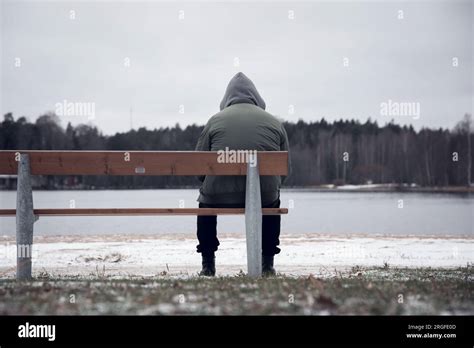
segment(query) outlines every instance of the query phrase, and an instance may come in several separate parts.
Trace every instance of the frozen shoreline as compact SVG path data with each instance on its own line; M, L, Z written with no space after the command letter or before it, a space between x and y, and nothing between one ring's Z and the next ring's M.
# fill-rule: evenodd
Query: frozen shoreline
M200 255L195 252L196 241L193 235L168 236L104 235L106 236L35 236L33 251L33 270L36 276L42 272L57 276L91 275L124 276L153 276L161 274L191 276L196 274L200 268ZM449 268L465 266L474 262L474 238L442 237L390 237L303 235L288 235L280 237L282 252L274 258L277 271L290 275L305 275L312 274L324 277L334 275L334 271L347 270L354 266L369 267L382 267L385 263L390 266L414 268L418 267ZM220 235L221 246L216 256L217 275L234 275L246 269L245 239L240 235ZM2 236L0 240L0 274L4 277L14 277L16 258L15 239L10 236Z

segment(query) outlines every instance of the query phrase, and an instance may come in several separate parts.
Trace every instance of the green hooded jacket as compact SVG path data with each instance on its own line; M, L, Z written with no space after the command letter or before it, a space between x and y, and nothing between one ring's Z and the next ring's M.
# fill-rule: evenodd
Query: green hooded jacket
M282 123L275 117L265 111L265 104L252 81L246 77L243 73L239 72L230 81L220 106L220 112L210 118L199 138L195 151L216 151L228 149L233 150L283 151L289 151L288 137ZM245 204L245 198L246 176L210 176L198 177L202 184L198 201L207 204ZM280 185L286 177L274 176L260 176L262 204L267 206L279 198Z

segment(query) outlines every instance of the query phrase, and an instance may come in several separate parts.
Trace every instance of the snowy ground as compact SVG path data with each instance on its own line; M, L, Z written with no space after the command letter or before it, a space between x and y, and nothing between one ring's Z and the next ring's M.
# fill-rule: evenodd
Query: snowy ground
M138 236L108 235L104 236L41 236L35 238L33 257L33 269L36 276L42 272L54 275L86 275L95 274L111 276L152 276L161 274L176 275L194 275L200 270L200 255L195 252L196 241L194 236ZM404 237L375 237L353 236L341 237L318 235L282 236L281 241L282 252L275 258L275 265L278 271L287 275L306 275L311 274L322 276L334 274L334 270L344 270L355 266L368 267L380 267L385 265L396 267L428 267L447 268L465 266L474 262L474 238ZM216 255L217 271L219 275L233 275L246 270L245 238L234 235L220 236L221 246ZM2 237L0 241L0 274L4 277L14 277L16 251L15 242L12 237Z

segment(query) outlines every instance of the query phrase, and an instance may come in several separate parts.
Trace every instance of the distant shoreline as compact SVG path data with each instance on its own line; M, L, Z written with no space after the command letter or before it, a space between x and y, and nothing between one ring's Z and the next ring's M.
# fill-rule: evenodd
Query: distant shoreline
M383 185L374 186L370 185L348 185L344 186L336 186L332 187L324 186L301 187L283 188L286 190L295 190L321 192L365 192L369 193L384 192L388 193L393 192L416 193L474 193L474 186L469 187L465 186L427 187L418 187Z
M423 187L401 186L389 184L387 185L380 184L382 185L352 185L336 186L332 185L310 186L304 186L282 187L282 191L297 191L333 193L340 192L347 193L351 192L364 193L390 193L394 192L411 193L474 193L474 186L469 187L467 186ZM33 191L85 191L118 190L116 191L125 190L198 190L200 186L182 186L180 187L151 187L147 188L141 187L58 187L45 189L40 187L33 187ZM0 188L0 191L15 191L15 188Z

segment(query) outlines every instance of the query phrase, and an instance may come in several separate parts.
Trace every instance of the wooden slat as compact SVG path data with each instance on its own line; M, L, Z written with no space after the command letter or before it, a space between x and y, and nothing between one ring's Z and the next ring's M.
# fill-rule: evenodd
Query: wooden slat
M240 215L245 213L244 208L85 208L75 209L34 209L34 214L40 216L124 216L131 216L135 215L139 216L148 215L232 215ZM288 208L262 208L263 215L273 215L288 214ZM17 210L13 209L0 209L0 216L15 216Z
M36 175L246 175L246 163L218 163L218 152L178 151L60 151L0 150L0 174L17 174L17 153L28 153L30 158L31 174ZM288 152L282 151L270 151L268 152L258 152L259 171L261 175L288 175ZM126 153L129 153L129 161L126 160Z

